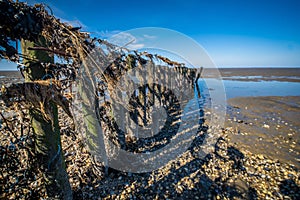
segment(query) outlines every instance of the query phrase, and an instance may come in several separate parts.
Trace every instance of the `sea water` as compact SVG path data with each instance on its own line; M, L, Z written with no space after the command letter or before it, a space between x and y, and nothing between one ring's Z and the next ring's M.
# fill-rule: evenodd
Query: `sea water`
M208 98L210 91L219 90L218 92L225 92L227 99L238 97L268 96L300 96L300 82L295 82L273 81L252 81L246 80L248 81L226 80L219 80L211 78L206 78L208 79L204 79L197 81L204 95ZM220 87L221 84L224 87Z

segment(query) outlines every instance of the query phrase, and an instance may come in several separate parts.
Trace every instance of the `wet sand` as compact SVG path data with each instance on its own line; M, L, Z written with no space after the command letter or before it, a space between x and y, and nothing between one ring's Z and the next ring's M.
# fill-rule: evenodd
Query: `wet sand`
M300 82L300 68L219 68L220 75L221 75L223 80L227 80L248 81L277 81L296 82ZM212 69L204 69L203 76L207 78L211 78L215 77L214 72Z
M290 163L294 165L298 168L300 167L300 106L300 96L295 96L281 97L273 96L271 97L253 97L233 98L228 101L228 119L225 125L228 129L233 129L235 134L229 135L229 137L233 143L243 149L251 151L252 153L263 154L286 163Z
M272 76L296 76L300 77L300 68L219 68L220 72L223 77L238 76L261 76L265 77Z
M20 82L24 80L20 72L21 71L0 71L0 85L3 84L5 85L13 83Z

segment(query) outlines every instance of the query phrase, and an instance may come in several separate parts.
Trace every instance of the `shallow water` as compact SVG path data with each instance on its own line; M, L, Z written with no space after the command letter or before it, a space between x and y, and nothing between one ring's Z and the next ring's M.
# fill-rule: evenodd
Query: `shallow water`
M226 92L227 98L241 97L252 96L300 96L300 83L298 82L289 82L271 81L249 82L239 81L225 80L223 81Z
M295 80L300 80L300 77L298 76L260 76L256 75L258 76L227 76L222 78L225 80L226 80L245 81L254 81L255 78L255 81L280 81L278 80L283 81L287 79L292 81L295 82Z
M219 80L211 78L212 79L203 79L198 82L201 89L202 97L205 103L204 108L210 109L213 101L212 92L225 93L227 97L227 117L224 126L232 128L233 132L229 139L242 148L248 150L253 153L262 154L280 160L285 163L290 163L298 167L300 166L299 147L298 149L300 128L299 123L299 112L300 82L267 81L247 80L248 81L226 80ZM235 98L237 97L247 97L245 98ZM223 87L219 86L223 83Z
M238 97L265 96L300 96L300 82L294 82L272 81L246 81L226 80L222 80L223 86L224 87L227 99ZM200 86L204 88L205 93L214 90L220 90L220 92L224 92L217 84L221 82L216 79L206 79L198 82ZM208 87L207 84L209 80Z

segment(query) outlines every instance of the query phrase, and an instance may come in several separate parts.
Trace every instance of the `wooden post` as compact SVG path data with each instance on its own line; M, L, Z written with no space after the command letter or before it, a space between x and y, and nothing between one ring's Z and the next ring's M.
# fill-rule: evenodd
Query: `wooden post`
M72 191L69 182L62 150L60 136L60 130L58 120L58 109L54 102L43 102L50 105L53 116L53 121L46 120L39 108L33 108L29 111L32 118L32 125L35 136L35 145L38 158L40 167L44 170L44 177L48 198L72 199ZM26 65L25 82L44 79L47 76L46 71L40 64L31 60L24 59L23 62ZM34 46L33 42L22 40L21 43L22 53L33 59L35 59L41 62L54 62L53 56L49 56L47 53L42 51L28 50L28 48ZM43 38L40 38L36 45L41 46L45 46L46 42Z

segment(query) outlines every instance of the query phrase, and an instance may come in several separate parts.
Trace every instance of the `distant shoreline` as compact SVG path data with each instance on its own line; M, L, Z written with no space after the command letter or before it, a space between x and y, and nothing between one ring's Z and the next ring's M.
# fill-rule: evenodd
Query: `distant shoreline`
M213 78L220 77L225 80L248 81L275 81L296 82L300 82L300 68L218 68L220 69L212 68L204 68L202 75L203 78ZM0 72L0 77L5 75L5 78L10 78L14 77L18 78L22 78L20 71L16 70L4 70Z
M202 76L204 78L216 78L220 76L225 80L249 81L275 81L296 82L300 82L300 68L245 68L221 68L216 71L216 69L209 68L205 68L203 71ZM244 77L250 77L248 78L242 78Z

